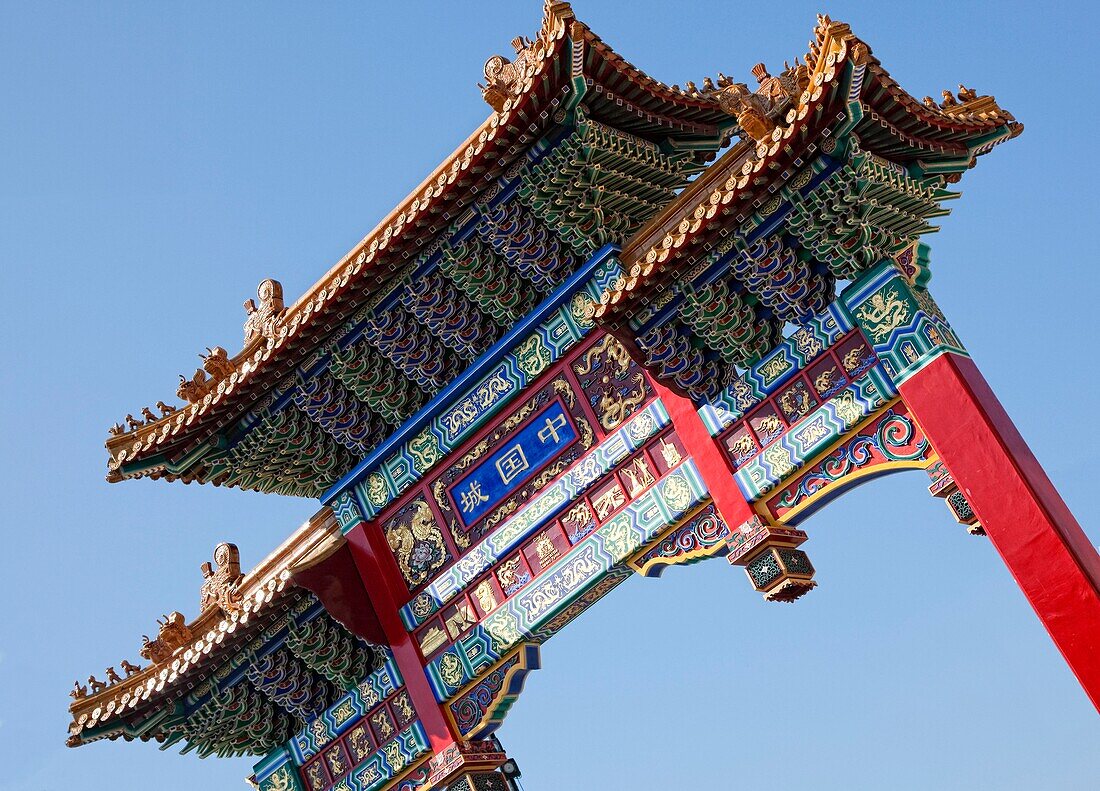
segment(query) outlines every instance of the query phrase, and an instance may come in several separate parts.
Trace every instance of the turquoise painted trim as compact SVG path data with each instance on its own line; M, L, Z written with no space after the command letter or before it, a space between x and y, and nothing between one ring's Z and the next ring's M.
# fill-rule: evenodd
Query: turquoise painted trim
M562 511L573 504L579 496L601 480L620 463L671 422L662 402L658 399L632 417L620 428L587 453L521 509L441 574L411 602L402 607L400 614L407 629L413 630L453 598L473 580L512 551L531 535Z
M877 365L788 429L779 438L741 468L733 477L744 496L751 501L760 499L785 480L793 476L811 459L844 437L849 431L872 415L896 395L896 389L882 370Z
M910 283L892 261L886 260L877 265L842 292L841 299L853 322L859 326L880 359L883 369L895 386L899 386L939 356L948 353L970 356L927 290Z
M348 730L372 709L403 686L403 680L389 650L379 649L385 651L385 659L382 665L372 672L287 742L287 748L297 765L301 766ZM316 719L321 722L320 729L315 724ZM350 716L344 716L345 712L350 712Z
M277 770L283 766L289 764L293 765L290 753L285 746L279 746L270 751L267 755L254 765L253 769L255 777L258 783L262 783L266 780Z
M716 436L750 411L783 386L847 334L855 327L840 301L835 301L779 344L720 394L700 407L699 414L712 436Z

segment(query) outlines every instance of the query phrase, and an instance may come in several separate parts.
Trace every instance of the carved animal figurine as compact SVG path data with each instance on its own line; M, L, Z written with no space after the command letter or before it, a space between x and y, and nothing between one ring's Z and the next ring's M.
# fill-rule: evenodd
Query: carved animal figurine
M958 103L953 94L948 90L943 90L942 93L943 100L940 106L944 108L956 106L959 104Z
M122 434L126 431L125 427L120 423L115 422L109 429L110 435L114 436L118 436Z
M162 417L165 417L175 412L176 408L172 406L167 405L164 401L158 400L155 405L160 412Z
M107 686L105 683L96 679L94 675L90 675L87 682L91 690L91 694L95 695L105 690Z
M138 665L132 663L125 659L120 662L120 666L124 672L127 679L128 678L140 672L142 668Z
M160 627L157 639L151 641L147 635L143 635L143 644L139 653L144 658L154 663L160 662L171 657L176 650L184 646L191 640L192 634L186 624L184 616L178 610L157 620Z
M212 347L207 347L207 355L199 355L203 362L203 368L211 377L213 381L217 382L229 376L234 370L233 364L229 361L227 353L225 349L219 346Z
M149 407L143 407L141 411L142 415L146 422L154 422L158 419L156 415L151 411Z
M78 700L87 696L88 692L87 687L83 685L80 685L78 681L74 681L74 688L69 694L74 700Z
M207 381L205 372L201 369L197 369L192 379L188 381L182 374L179 375L180 383L176 391L177 397L189 403L196 403L202 400L210 388Z
M923 105L926 107L934 109L938 109L938 106L935 100L930 96L925 96L922 101Z
M144 424L133 417L133 415L128 413L125 418L125 420L130 430L135 430L141 428Z
M698 96L698 91L697 87L693 81L686 81L684 92L691 96Z
M705 92L710 92L714 90L715 86L712 80L709 76L705 76L703 80L702 89Z
M759 84L756 94L765 99L770 108L780 103L787 98L787 93L784 89L780 80L770 75L764 63L756 63L752 70Z
M958 89L958 99L962 102L968 102L976 100L978 97L974 89L966 87L962 84L959 84Z
M117 683L121 681L121 679L115 670L113 666L106 668L106 683L111 684Z

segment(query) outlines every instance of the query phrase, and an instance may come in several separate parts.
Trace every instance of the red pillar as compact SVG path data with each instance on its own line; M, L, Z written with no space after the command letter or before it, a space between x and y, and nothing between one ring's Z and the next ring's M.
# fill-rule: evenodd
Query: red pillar
M974 511L990 539L1095 706L1100 710L1100 558L971 359L947 352L937 357L899 386L900 393Z
M651 377L651 384L665 406L677 434L695 463L719 514L730 528L734 530L757 515L733 480L733 472L718 444L711 436L691 400L678 394Z
M456 740L429 684L419 650L400 619L399 610L408 598L408 592L381 530L367 522L360 521L345 535L369 598L376 612L397 666L403 678L414 707L434 752L438 755Z

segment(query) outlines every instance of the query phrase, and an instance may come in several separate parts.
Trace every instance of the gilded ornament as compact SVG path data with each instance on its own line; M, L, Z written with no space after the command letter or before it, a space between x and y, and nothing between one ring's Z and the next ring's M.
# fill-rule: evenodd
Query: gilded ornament
M628 493L632 498L637 496L656 480L650 470L648 465L643 457L638 457L634 462L623 469L622 474L626 478L627 482Z
M828 428L824 425L824 417L819 417L809 422L795 434L795 438L797 439L804 449L810 448L812 444L828 436L829 432Z
M603 520L618 508L626 503L626 498L625 494L620 486L614 485L594 500L592 504L599 519Z
M455 654L447 652L443 654L439 663L440 677L448 684L453 687L459 685L462 680L462 671L461 662Z
M388 524L384 530L388 544L393 552L404 577L410 587L416 587L425 582L432 573L443 566L449 556L441 533L429 506L422 498L411 503L412 515L408 523L399 517Z
M460 634L477 622L477 617L469 603L464 601L457 605L456 609L446 620L446 625L452 639L457 639Z
M158 663L171 657L175 652L189 643L192 638L192 634L186 623L184 616L178 610L157 620L160 627L157 639L151 641L147 635L143 635L143 644L139 653L144 658L154 663Z
M684 510L694 501L695 496L687 479L681 473L674 473L666 479L661 489L661 493L668 504L675 510Z
M769 385L776 381L792 367L792 363L782 354L778 354L760 365L759 372L763 378L765 383Z
M796 466L790 458L789 452L780 444L775 444L766 449L762 455L763 460L768 463L775 475L781 478L796 470Z
M824 348L822 344L815 334L807 328L802 328L791 335L791 340L794 342L796 350L808 361L812 359L822 352Z
M836 414L844 423L848 427L854 425L863 418L864 414L863 408L856 399L855 391L849 389L843 391L832 399L830 401L834 408Z
M434 625L426 629L420 638L420 646L422 653L426 656L432 653L447 642L447 634L440 628Z
M554 544L549 532L543 532L536 541L535 547L540 566L544 569L560 557L557 547Z
M902 299L896 286L874 294L855 311L857 317L866 327L874 343L880 344L886 340L892 331L901 326L910 316L910 308L906 301Z
M218 545L214 552L214 566L209 562L204 562L200 568L204 579L200 592L200 612L205 612L211 608L216 607L227 617L241 608L241 598L238 587L243 577L240 566L239 551L235 544L225 542Z
M682 461L682 455L675 444L668 442L666 438L662 437L660 441L660 450L665 463L666 467L670 468L674 467Z

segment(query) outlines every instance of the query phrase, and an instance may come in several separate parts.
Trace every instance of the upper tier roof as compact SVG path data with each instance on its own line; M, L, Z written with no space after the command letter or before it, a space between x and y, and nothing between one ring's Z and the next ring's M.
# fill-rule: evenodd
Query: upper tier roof
M761 86L754 92L722 75L685 89L661 84L626 62L573 16L568 3L547 1L538 37L514 40L514 61L497 56L486 62L484 94L495 112L369 235L288 309L275 280L260 284L260 306L250 303L243 351L231 358L218 346L178 394L191 403L176 411L159 401L163 417L143 409L147 423L129 417L108 439L108 481L147 476L317 497L385 439L508 331L604 243L618 243L626 276L605 293L596 317L628 342L626 325L643 326L646 305L669 304L667 285L703 266L702 259L741 234L741 224L775 201L796 174L803 174L841 134L854 141L842 154L859 160L843 166L828 190L847 189L869 173L887 208L910 224L905 233L879 233L865 258L934 229L929 220L945 212L938 203L955 195L944 189L994 145L1023 130L994 100L960 87L959 99L945 90L945 102L920 101L903 91L846 25L821 17L805 60L772 77L760 63L753 70ZM735 366L751 362L776 341L785 322L819 310L838 277L851 277L863 264L821 260L806 267L806 279L783 291L803 293L805 305L779 306L735 281L701 284L740 303L747 324L738 348L700 350L704 345L681 326L673 332L704 363L680 377L722 386ZM706 164L734 133L743 139L709 168ZM670 344L671 334L650 322L650 341ZM812 201L802 204L803 220L814 225L816 210ZM837 228L863 219L836 215ZM859 202L859 193L848 190L846 202ZM696 398L711 393L684 386Z
M496 56L486 64L485 98L496 110L392 212L294 304L284 309L280 286L273 280L260 284L260 305L250 307L244 349L231 358L218 346L192 381L181 380L180 397L193 402L177 410L158 401L161 417L143 409L144 421L128 416L127 425L115 425L106 444L109 452L108 481L145 477L208 481L208 471L201 464L190 466L188 459L207 447L226 445L226 433L254 412L304 360L387 287L408 272L475 204L491 199L503 177L538 149L542 140L563 124L573 126L579 113L588 123L632 139L634 147L651 146L655 156L686 158L692 165L681 166L683 179L696 173L728 136L734 122L713 97L666 86L632 66L573 16L568 2L546 2L541 30L534 41L517 38L515 62Z
M720 232L728 232L732 216L736 224L773 200L778 190L845 117L852 119L851 132L862 150L882 158L887 165L907 167L909 176L940 174L944 185L957 182L963 172L996 145L1020 134L1024 128L990 96L981 96L960 84L958 96L945 90L940 104L929 97L919 100L902 89L848 26L821 16L806 61L808 69L801 94L782 108L787 112L755 139L748 136L713 165L624 246L621 259L628 276L607 293L595 317L608 327L617 327L654 294L676 278L682 266L696 261L701 249L713 243ZM850 83L853 68L862 67L859 84Z

